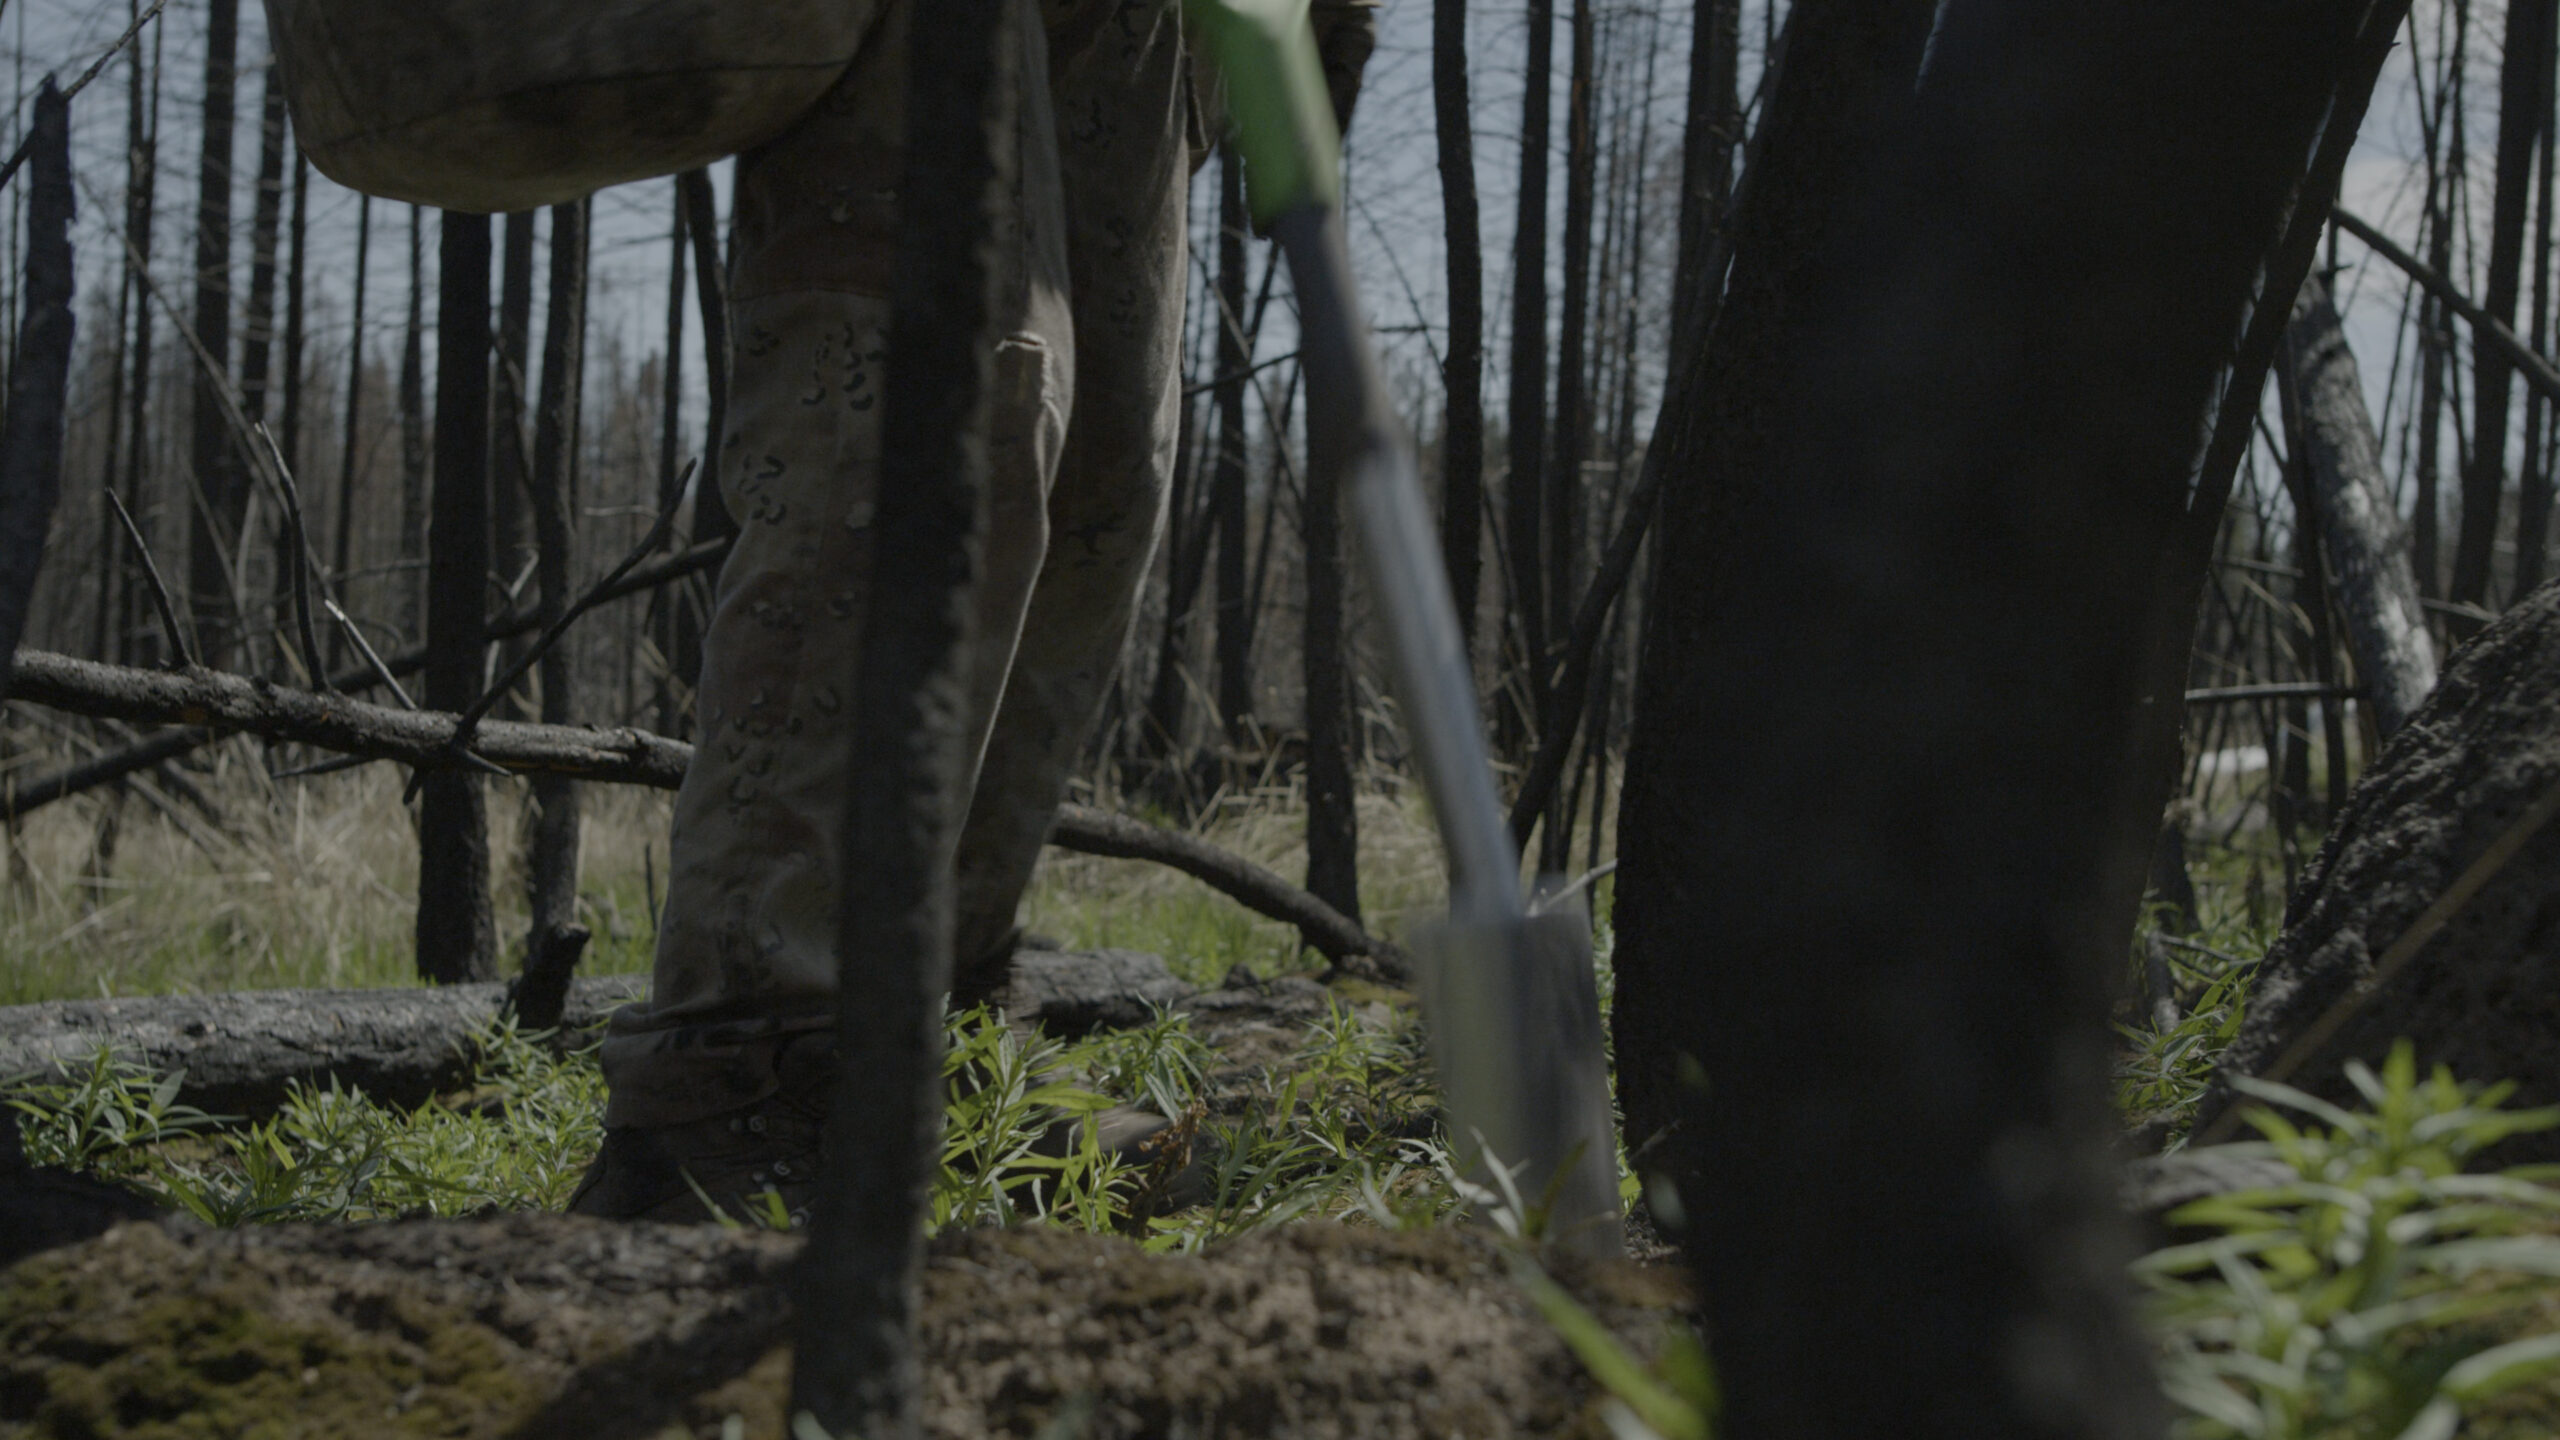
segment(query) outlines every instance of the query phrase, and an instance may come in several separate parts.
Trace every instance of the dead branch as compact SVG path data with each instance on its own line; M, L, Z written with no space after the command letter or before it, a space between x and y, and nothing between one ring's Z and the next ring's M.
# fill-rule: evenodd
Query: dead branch
M21 651L17 658L15 697L86 716L237 732L429 768L466 763L451 748L457 718L449 713L398 710L340 696L315 694L247 677L203 670L155 671L101 664L41 651ZM564 773L587 779L673 788L681 779L691 747L644 731L483 721L473 745L480 757L514 771Z
M316 694L254 678L204 670L158 671L86 661L44 651L22 651L17 658L15 698L94 718L185 726L20 786L12 798L16 813L168 760L225 733L243 733L426 768L465 763L452 747L457 717L446 712L400 710L334 694ZM1404 953L1280 875L1205 840L1086 806L1062 805L1049 843L1074 852L1155 862L1195 877L1254 912L1295 927L1307 945L1336 962L1367 956L1387 978L1401 979L1410 973ZM593 781L674 789L681 781L693 747L634 727L602 728L482 720L474 730L472 753L517 773L562 773Z

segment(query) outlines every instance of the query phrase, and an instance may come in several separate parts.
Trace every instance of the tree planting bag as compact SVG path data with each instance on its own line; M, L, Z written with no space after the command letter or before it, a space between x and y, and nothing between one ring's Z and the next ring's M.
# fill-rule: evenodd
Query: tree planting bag
M265 0L273 45L302 147L318 170L339 183L378 196L473 212L503 212L574 200L604 186L687 170L776 137L823 95L848 66L879 8L876 0L315 0Z

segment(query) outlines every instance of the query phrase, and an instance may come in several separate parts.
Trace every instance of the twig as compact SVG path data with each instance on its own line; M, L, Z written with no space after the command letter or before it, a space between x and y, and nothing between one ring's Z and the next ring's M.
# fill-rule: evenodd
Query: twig
M2353 235L2427 291L2471 326L2476 343L2484 343L2512 363L2525 383L2549 401L2560 404L2560 366L2531 347L2511 329L2459 291L2451 281L2364 220L2339 206L2330 212L2339 227Z
M157 18L165 6L166 0L154 0L153 4L104 52L95 59L69 87L62 92L61 99L66 105L91 83L109 62L137 37L144 26ZM5 187L30 158L37 136L33 130L4 164L0 166L0 187Z
M143 569L166 640L170 645L176 665L191 669L196 663L162 574L144 538L121 498L110 487L107 497Z
M523 678L575 621L604 601L609 590L626 576L646 556L660 547L671 531L684 487L696 468L696 461L688 461L677 481L678 500L667 507L636 547L603 579L581 596L530 645L503 677L485 689L477 700L459 717L452 742L457 752L466 751L478 722L515 684ZM418 784L418 776L413 774L408 790L413 796Z

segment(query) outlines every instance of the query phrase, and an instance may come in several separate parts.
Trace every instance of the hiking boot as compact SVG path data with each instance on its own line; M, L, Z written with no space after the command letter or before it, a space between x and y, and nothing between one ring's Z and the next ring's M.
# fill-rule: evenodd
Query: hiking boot
M746 1106L698 1120L662 1125L612 1127L569 1203L570 1213L613 1219L700 1223L720 1219L803 1228L812 1210L820 1171L824 1115L835 1073L833 1036L812 1034L786 1045L777 1063L779 1085L773 1093Z

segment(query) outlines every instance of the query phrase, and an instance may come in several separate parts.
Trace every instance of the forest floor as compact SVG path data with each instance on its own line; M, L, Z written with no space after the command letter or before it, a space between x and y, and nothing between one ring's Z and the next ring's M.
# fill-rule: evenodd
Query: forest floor
M953 1108L926 1287L930 1430L950 1436L1705 1434L1678 1267L1639 1229L1639 1264L1570 1268L1490 1229L1449 1224L1468 1202L1447 1170L1411 995L1348 981L1324 988L1292 936L1178 876L1142 865L1052 853L1027 908L1030 927L1062 946L1158 953L1196 998L1135 1029L1064 1041L972 1016L954 1020L952 1066L973 1076ZM126 1183L186 1216L38 1255L0 1276L0 1436L783 1436L790 1237L756 1227L604 1227L555 1214L596 1142L602 1087L591 1060L493 1034L474 1087L409 1113L316 1091L259 1127L211 1126L172 1107L154 1076L104 1065L78 1084L19 1091L31 1155ZM2560 1434L2560 1194L2543 1176L2463 1174L2517 1119L2478 1087L2394 1072L2374 1078L2372 1107L2252 1152L2295 1183L2171 1215L2164 1244L2136 1266L2185 1436L2303 1440ZM103 811L90 801L41 811L14 837L0 913L0 1003L90 995L408 983L412 846L387 772L276 789L243 766L201 777L210 807L175 801L185 825L129 802L109 867L97 861ZM2192 853L2200 922L2164 948L2180 1019L2157 1027L2137 999L2124 1008L2117 1097L2130 1131L2175 1143L2280 916L2291 859L2266 829L2234 823ZM645 971L664 850L664 797L593 791L583 899L598 971ZM1167 1212L1137 1200L1163 1177L1025 1159L1060 1105L1142 1102L1174 1116L1206 1173L1206 1202ZM1389 936L1439 893L1437 848L1411 795L1377 789L1361 801L1365 909ZM1303 812L1277 787L1214 805L1203 828L1220 843L1294 874ZM517 933L516 806L494 804L503 934ZM2384 1275L2361 1239L2380 1225L2407 1239ZM2128 961L2136 987L2163 947L2147 940Z

